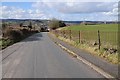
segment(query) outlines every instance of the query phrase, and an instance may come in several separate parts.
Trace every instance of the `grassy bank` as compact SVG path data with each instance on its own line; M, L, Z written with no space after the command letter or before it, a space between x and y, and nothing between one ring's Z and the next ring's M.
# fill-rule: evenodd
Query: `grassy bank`
M1 49L4 49L9 46L22 40L32 35L33 34L39 32L35 30L31 30L22 28L17 29L19 28L15 29L13 29L9 28L5 30L4 32L4 36L3 36L1 40L0 38L0 45Z
M118 24L100 24L98 25L77 25L65 27L60 29L61 30L66 30L66 34L65 32L66 35L70 35L69 32L70 29L71 31L71 36L76 40L74 41L79 41L77 39L79 36L79 31L81 31L81 39L83 39L87 41L97 41L98 39L98 29L100 32L100 39L102 44L103 42L102 46L105 46L110 47L108 46L112 47L111 46L116 48L116 45L118 45Z
M118 53L111 54L111 53L105 51L104 49L98 50L96 46L94 46L92 47L87 44L79 44L79 43L72 40L70 40L60 36L57 36L59 39L64 41L71 45L86 51L91 54L95 56L98 56L107 61L113 64L120 64L120 62L118 58Z
M85 25L81 24L83 25L75 25L67 27L61 28L59 29L54 32L53 33L60 39L68 43L81 49L83 49L89 52L94 55L98 56L114 64L119 64L120 62L119 60L118 62L118 51L117 47L118 43L118 24L107 24L91 25ZM98 47L99 43L98 42L98 29L100 32L100 40L101 42L100 44L101 46L99 51ZM79 31L80 33L80 39L79 36ZM78 41L80 40L81 42Z

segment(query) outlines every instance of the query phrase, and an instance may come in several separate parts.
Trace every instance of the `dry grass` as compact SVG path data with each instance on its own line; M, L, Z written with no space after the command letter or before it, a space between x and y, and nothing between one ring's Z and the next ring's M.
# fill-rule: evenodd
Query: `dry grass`
M86 51L92 54L93 55L98 56L107 61L113 64L120 64L120 61L118 59L118 53L114 53L112 54L108 53L102 49L100 50L99 51L97 47L92 47L87 44L79 44L79 43L72 40L70 40L60 36L58 36L59 39L64 41L76 47Z

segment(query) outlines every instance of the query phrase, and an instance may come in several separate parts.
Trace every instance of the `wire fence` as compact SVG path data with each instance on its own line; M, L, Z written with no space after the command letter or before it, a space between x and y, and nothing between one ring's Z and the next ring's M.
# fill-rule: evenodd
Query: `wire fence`
M56 34L58 36L65 37L63 38L69 39L82 44L85 43L92 45L98 45L99 50L101 47L106 47L113 48L117 49L118 41L118 32L116 31L98 31L100 30L96 31L83 31L69 30L53 30L52 33Z

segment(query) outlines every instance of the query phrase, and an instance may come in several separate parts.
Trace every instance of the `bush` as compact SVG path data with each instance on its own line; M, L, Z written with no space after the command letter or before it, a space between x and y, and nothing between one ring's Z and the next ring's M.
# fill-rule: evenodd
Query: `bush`
M14 42L12 40L8 39L2 39L1 49L2 48L3 49L10 45L12 45Z
M22 29L17 28L19 29L15 29L11 27L7 27L8 28L4 29L3 35L4 34L1 40L2 41L1 46L2 49L6 48L6 47L15 43L22 40L31 35L35 33L36 33L40 32L38 30L34 30Z
M28 29L22 29L21 31L24 35L25 36L29 34L29 33Z
M59 28L59 27L63 27L67 25L63 22L59 20L54 19L50 21L49 25L50 29L54 29L52 30Z
M5 37L9 39L14 41L15 42L20 41L23 37L23 35L22 31L19 30L7 29L4 34Z
M61 21L60 21L59 22L59 27L63 27L67 25L63 22Z
M36 30L33 32L37 33L40 31Z

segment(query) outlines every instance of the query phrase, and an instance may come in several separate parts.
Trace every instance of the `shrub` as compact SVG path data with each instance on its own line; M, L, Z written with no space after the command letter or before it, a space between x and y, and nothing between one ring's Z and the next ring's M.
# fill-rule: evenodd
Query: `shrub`
M55 30L53 29L57 29L57 28L66 26L64 22L61 21L56 19L52 19L49 24L49 28Z
M23 34L22 31L19 30L7 29L4 34L5 37L9 39L14 41L15 42L16 42L22 39L23 38Z
M22 29L21 31L24 35L25 36L29 34L29 33L28 29Z
M33 32L37 33L40 31L36 30Z
M6 47L15 43L24 39L32 34L39 32L38 30L34 30L22 29L18 28L16 29L12 27L8 27L5 29L4 30L3 34L4 34L1 41L2 41L1 46L2 49L6 48Z
M2 39L1 49L2 48L3 49L10 45L12 45L14 42L12 40L8 39Z
M63 22L61 21L60 21L59 22L59 27L63 27L67 25Z
M2 23L2 30L5 30L7 26L7 24L6 23Z
M31 20L28 26L28 27L31 31L32 27L32 23Z
M20 23L19 26L22 27L23 27L23 23Z

